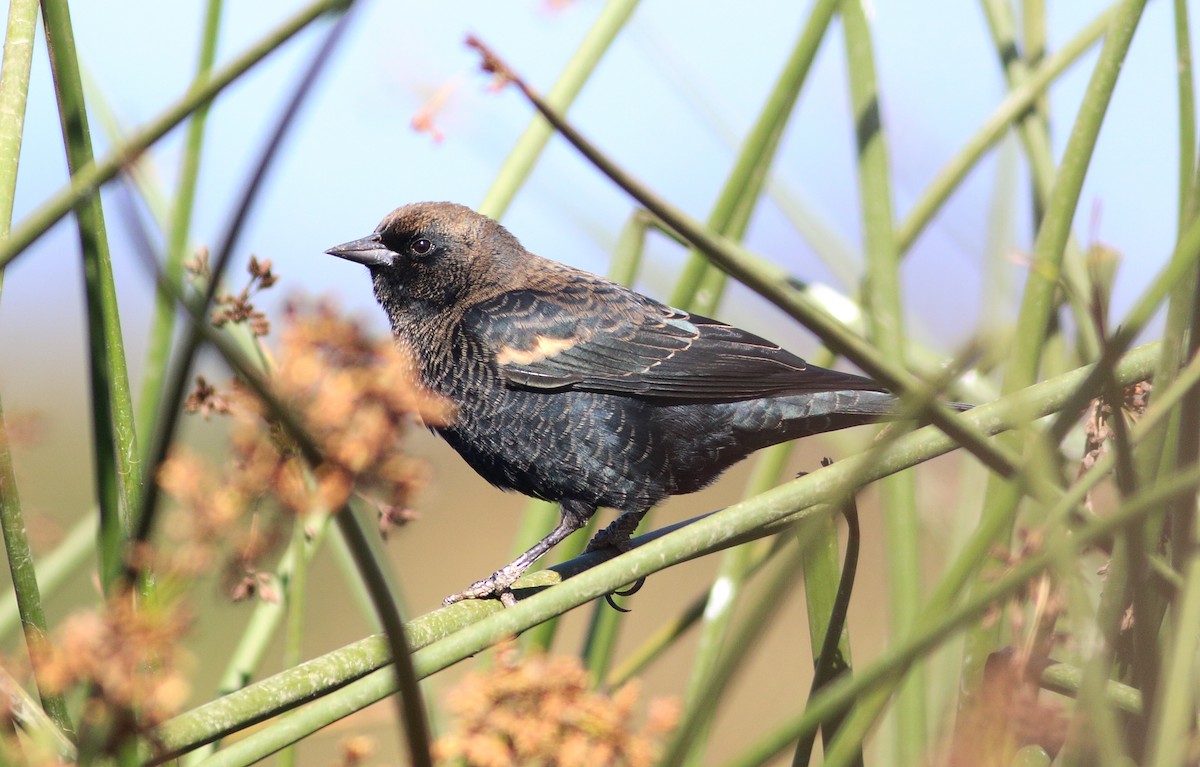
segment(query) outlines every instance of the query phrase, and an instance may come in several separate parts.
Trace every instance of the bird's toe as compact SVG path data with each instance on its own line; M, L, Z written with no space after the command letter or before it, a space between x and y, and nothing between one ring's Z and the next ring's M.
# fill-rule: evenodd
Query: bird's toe
M487 578L477 581L462 591L447 597L443 600L443 605L449 605L466 600L498 597L505 606L513 606L516 602L510 587L519 578L521 571L507 567L499 570Z

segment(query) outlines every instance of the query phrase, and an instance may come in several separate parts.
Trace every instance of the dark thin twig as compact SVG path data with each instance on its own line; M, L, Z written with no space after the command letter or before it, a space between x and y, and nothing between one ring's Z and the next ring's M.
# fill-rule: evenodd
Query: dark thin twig
M371 555L361 527L349 506L345 505L335 512L335 518L354 555L383 626L392 657L396 662L397 681L402 694L398 698L402 727L406 731L413 765L430 766L427 718L403 622L384 575ZM294 442L309 465L314 468L325 462L317 442L288 406L275 395L268 382L251 361L227 336L209 324L206 307L201 301L189 301L183 294L178 285L167 277L154 250L144 223L135 216L131 227L139 248L160 289L185 310L191 327L202 341L214 347L261 402ZM126 206L125 210L133 212L133 206Z
M213 343L242 377L248 381L295 440L310 465L317 466L323 461L319 448L293 416L270 393L265 383L241 356L232 354L231 344L215 342L218 335L208 325L207 315L250 211L287 132L343 34L349 19L348 11L333 24L284 109L243 192L221 241L203 300L197 307L184 300L178 286L164 280L158 258L152 256L159 285L187 308L191 321L180 355L169 374L148 464L156 470L164 460L178 423L181 403L187 390L192 363L202 341ZM411 763L420 767L431 766L427 719L405 635L403 622L384 576L367 548L363 530L347 507L336 514L337 523L351 548L389 642L401 695L396 699L401 728L405 732ZM157 482L147 481L139 504L135 542L146 541L151 533L158 496ZM136 582L137 572L128 572L129 583Z
M321 71L328 61L346 26L349 17L348 12L338 19L328 33L283 111L270 136L238 201L230 222L220 240L203 301L203 314L211 307L222 277L231 259L252 205L256 199L270 167L282 145L283 139ZM185 335L180 356L172 367L164 387L167 396L162 398L147 464L155 471L162 464L177 426L181 404L188 388L192 363L201 342L199 327L194 323ZM151 532L158 498L157 482L149 481L144 483L136 521L135 542L147 541Z
M855 580L859 557L861 536L856 501L852 496L841 510L847 522L847 544L843 567L835 599L810 688L810 699L824 687L841 676L850 672L850 667L841 654L839 644L846 622L850 598ZM816 735L815 730L804 736L798 741L792 764L796 767L809 764ZM823 743L827 746L832 742L842 722L849 713L850 709L846 709L822 723L820 728ZM860 767L863 763L861 749L854 763ZM827 458L821 465L829 465Z
M881 359L862 339L848 331L834 319L799 300L785 280L772 279L744 266L736 245L713 233L655 195L639 181L612 162L584 137L479 39L472 36L467 38L467 45L481 53L483 69L515 85L552 126L587 159L639 203L732 275L800 321L813 332L833 351L847 358L889 389L910 399L917 414L940 429L1000 476L1010 479L1021 474L1016 459L972 429L925 393L925 389L906 371Z

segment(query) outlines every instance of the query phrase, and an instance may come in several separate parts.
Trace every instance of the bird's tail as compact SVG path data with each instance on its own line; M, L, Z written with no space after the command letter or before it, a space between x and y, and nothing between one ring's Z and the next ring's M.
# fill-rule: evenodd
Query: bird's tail
M788 440L856 426L897 419L905 415L905 409L898 398L886 392L863 390L839 390L776 398L772 400L774 415L778 420L778 430L782 438L774 441ZM949 406L959 410L970 409L969 405L951 402Z

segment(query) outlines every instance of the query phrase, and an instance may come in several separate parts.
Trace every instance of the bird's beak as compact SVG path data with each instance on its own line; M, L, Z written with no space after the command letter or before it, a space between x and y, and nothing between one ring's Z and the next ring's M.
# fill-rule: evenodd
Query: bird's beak
M328 254L359 263L369 267L390 265L395 254L392 250L383 245L379 234L375 233L369 236L333 247L325 251Z

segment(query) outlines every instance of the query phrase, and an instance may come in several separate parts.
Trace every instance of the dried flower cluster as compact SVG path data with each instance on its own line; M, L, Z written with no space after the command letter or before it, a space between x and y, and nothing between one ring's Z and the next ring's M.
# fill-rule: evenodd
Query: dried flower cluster
M190 578L212 572L219 559L226 587L237 600L258 594L272 600L274 588L258 571L258 562L284 539L284 529L278 515L246 514L268 490L268 480L252 467L264 461L239 463L239 457L233 457L222 471L204 458L182 447L173 451L158 473L159 486L176 500L180 510L169 517L165 532L172 543L169 558L160 557L152 563L142 561L162 577ZM148 560L149 552L142 552Z
M201 376L185 407L192 413L232 415L231 445L225 463L218 472L187 450L174 451L159 473L159 482L184 510L174 528L179 551L168 568L189 573L205 572L220 549L228 551L226 572L236 596L270 592L271 585L257 571L256 563L281 540L282 526L261 514L245 515L268 495L297 513L338 511L356 490L378 499L382 525L402 524L412 518L409 501L424 479L424 464L407 457L397 442L414 419L435 425L449 415L443 401L419 387L411 361L388 340L371 339L356 323L340 318L329 304L307 305L292 304L286 307L277 368L270 379L277 398L288 406L320 450L325 461L310 472L264 404L243 386L233 385L221 392Z
M105 732L110 747L133 735L149 733L152 729L181 710L190 692L183 673L189 659L182 649L181 639L189 627L191 619L174 598L136 604L130 594L115 597L99 610L76 613L65 620L50 641L31 648L35 652L40 684L53 693L63 693L83 685L90 692L79 724L92 732Z
M1065 601L1056 582L1050 574L1043 573L1025 584L1003 608L1011 636L1010 649L992 654L987 660L982 680L971 692L959 714L948 753L942 763L950 765L1009 765L1020 748L1036 744L1052 755L1058 752L1066 741L1070 721L1062 702L1041 691L1040 678L1055 649L1070 638L1055 629L1066 610ZM1044 543L1041 532L1018 530L1019 545L1012 551L994 550L993 556L1010 568L1039 553ZM994 625L1001 616L1001 606L994 606L985 619L985 625Z
M589 689L588 673L577 658L536 656L521 659L513 645L498 649L494 668L468 676L448 697L448 706L458 720L453 732L437 741L433 749L438 763L459 763L475 767L515 767L519 765L541 765L545 767L640 767L655 764L664 740L678 722L679 706L675 701L655 700L648 703L645 721L639 728L634 719L640 691L635 683L627 684L611 695Z
M254 306L253 299L258 293L271 287L277 283L278 275L273 272L271 260L260 261L252 255L247 268L249 279L241 291L236 294L218 291L214 299L217 306L211 317L213 325L220 327L228 323L245 324L252 334L258 337L266 336L270 331L270 325L265 314ZM195 288L204 291L212 279L208 247L200 247L193 256L183 262L184 271Z
M275 488L282 500L296 511L307 511L317 505L332 511L345 503L353 488L385 498L390 505L402 507L423 479L425 465L406 456L398 449L398 440L414 419L429 426L444 423L451 414L449 403L420 386L412 360L389 340L371 338L358 324L340 318L327 303L305 309L292 304L285 311L287 326L282 338L280 360L274 382L283 399L301 415L301 421L320 445L325 461L316 471L315 487L310 488L296 481L276 483Z
M244 323L255 337L269 334L270 326L265 314L254 306L252 300L255 294L274 285L278 278L272 271L271 260L258 261L257 257L251 256L248 268L250 277L247 283L238 294L221 293L214 298L218 308L213 312L212 322L217 328L227 323Z
M988 659L982 682L958 717L955 734L950 751L941 763L953 767L1006 767L1013 764L1018 750L1030 745L1037 745L1053 756L1061 749L1067 738L1070 721L1062 703L1040 694L1039 679L1044 664L1028 665L1010 654L996 653Z
M1145 412L1153 385L1148 380L1125 387L1122 392L1123 398L1118 409L1114 409L1113 404L1105 398L1094 399L1090 404L1085 417L1085 445L1077 477L1081 477L1108 451L1108 444L1114 437L1114 430L1111 424L1111 419L1118 416L1130 425L1137 422ZM1091 508L1090 492L1085 499L1086 507Z

